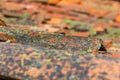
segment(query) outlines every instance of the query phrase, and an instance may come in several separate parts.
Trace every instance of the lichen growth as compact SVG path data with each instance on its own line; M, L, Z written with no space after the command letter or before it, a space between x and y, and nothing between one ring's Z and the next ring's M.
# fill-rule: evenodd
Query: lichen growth
M52 34L44 32L35 32L39 35L35 36L30 33L34 33L34 32L26 30L19 29L15 28L5 27L0 26L0 32L4 32L8 34L9 35L13 36L17 41L17 42L21 44L28 45L40 48L42 47L48 49L54 49L67 50L75 52L77 51L81 51L81 53L86 54L84 53L89 53L94 51L98 51L100 48L102 43L101 40L97 39L94 39L86 37L82 37L70 36L66 36L62 34L58 34L56 33Z

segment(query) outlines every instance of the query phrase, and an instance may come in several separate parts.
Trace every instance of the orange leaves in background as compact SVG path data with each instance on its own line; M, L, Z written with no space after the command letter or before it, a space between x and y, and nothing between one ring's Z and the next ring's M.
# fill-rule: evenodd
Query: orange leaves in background
M22 4L11 2L5 2L4 4L0 4L1 6L2 7L7 10L18 11L23 9L24 8Z
M48 0L47 2L50 4L56 4L61 0Z
M88 9L90 14L93 15L96 13L96 9L94 8L90 8Z
M47 2L50 4L58 4L59 3L61 5L66 5L72 3L76 3L81 1L83 0L48 0Z
M70 5L68 4L74 3L81 2L81 0L63 0L59 2L59 5Z
M13 2L6 2L3 4L4 3L0 3L0 8L4 9L4 14L6 12L7 14L10 13L6 11L10 11L11 11L12 14L14 11L18 13L24 13L22 12L33 14L31 13L37 12L38 8L37 10L37 7L34 6L29 4L21 4Z
M101 9L92 8L88 8L89 13L88 11L88 13L93 16L93 15L97 17L105 17L105 16L108 12L108 11Z
M120 22L120 14L116 16L115 20L116 22Z
M72 35L75 36L79 36L88 37L89 36L89 32L76 32Z
M105 28L104 26L106 26L102 23L95 23L95 25L91 27L91 31L92 30L99 32L104 32Z
M99 11L95 14L98 14L98 17L105 17L108 13L108 11L101 9L102 10L97 10Z
M60 18L51 18L51 20L46 23L51 24L56 24L54 25L59 24L62 22L62 19Z

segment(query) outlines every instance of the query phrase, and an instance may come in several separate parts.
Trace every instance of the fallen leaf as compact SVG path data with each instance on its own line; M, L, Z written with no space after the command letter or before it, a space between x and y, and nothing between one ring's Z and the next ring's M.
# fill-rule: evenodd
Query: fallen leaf
M51 20L46 22L49 24L55 24L53 25L60 24L62 21L62 19L58 18L51 18Z
M112 27L116 27L120 28L120 23L114 22L115 23L110 23L111 28Z
M103 28L104 24L100 23L96 23L91 27L91 31L92 30L99 32L104 32L105 28L104 26Z
M96 14L94 14L98 17L105 17L106 16L108 12L106 10L100 9L102 10L97 10Z
M4 21L0 19L0 26L7 26L5 22Z
M112 44L112 40L108 39L103 39L103 44L105 47L106 48L110 48Z
M112 53L108 54L107 55L112 57L113 58L120 58L120 54Z
M116 16L115 20L116 22L120 22L120 14Z
M17 3L13 2L6 2L3 4L1 4L2 8L7 10L14 11L18 11L23 9L24 8L22 4Z
M56 4L61 0L48 0L47 2L50 4Z
M14 37L3 32L0 32L0 42L8 42L8 41L12 43L16 43L17 41Z
M90 15L93 15L97 12L95 8L90 8L92 7L88 8L88 13L89 11Z
M89 36L89 32L76 32L72 35L75 36L79 36L88 37Z
M103 32L104 30L104 28L100 25L96 25L92 27L92 31L93 30L100 32Z
M88 13L93 16L98 17L105 17L108 13L108 11L102 9L98 9L91 7L89 8L88 9L89 12Z
M83 0L61 0L59 3L59 5L68 5L74 3L79 3Z

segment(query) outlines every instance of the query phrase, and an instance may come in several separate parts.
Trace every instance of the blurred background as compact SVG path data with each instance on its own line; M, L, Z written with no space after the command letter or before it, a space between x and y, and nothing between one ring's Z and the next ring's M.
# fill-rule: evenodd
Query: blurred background
M24 28L36 30L41 31L47 31L51 33L58 33L67 34L75 36L83 36L88 37L86 36L101 38L113 39L120 38L120 2L117 0L0 0L0 19L4 20L7 25L11 26L20 27L24 27Z

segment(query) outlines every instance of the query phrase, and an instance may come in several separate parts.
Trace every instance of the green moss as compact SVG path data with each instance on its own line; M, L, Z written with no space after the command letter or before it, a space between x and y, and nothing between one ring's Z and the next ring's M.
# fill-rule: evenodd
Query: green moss
M107 28L107 33L103 35L97 35L96 38L105 39L103 38L111 39L120 38L120 29L118 28L114 28L110 27L112 28Z
M90 36L93 37L97 34L97 31L93 30L89 30Z
M72 54L67 52L63 53L67 56L72 56Z
M69 24L71 28L77 27L76 26L76 25L80 27L82 29L87 29L88 30L91 26L93 24L90 24L82 22L75 21L66 19L64 19L62 23L65 24Z
M22 59L25 59L27 56L28 55L24 53L23 55L22 53Z
M112 46L115 47L119 47L120 49L120 43L113 43Z
M81 55L82 53L83 55L87 53L87 51L81 51Z
M86 51L88 52L92 52L92 48L90 48Z

